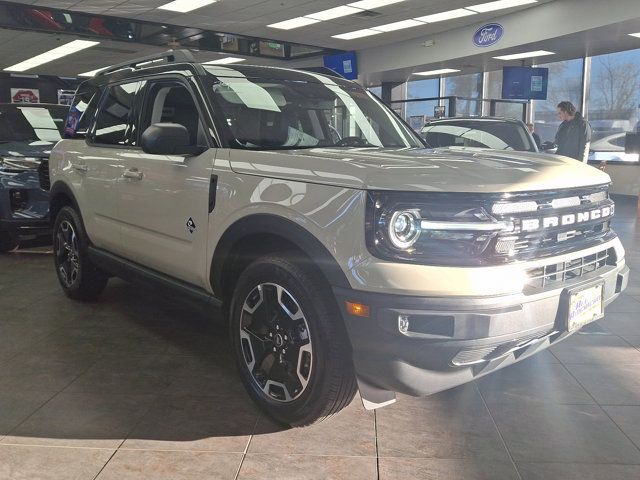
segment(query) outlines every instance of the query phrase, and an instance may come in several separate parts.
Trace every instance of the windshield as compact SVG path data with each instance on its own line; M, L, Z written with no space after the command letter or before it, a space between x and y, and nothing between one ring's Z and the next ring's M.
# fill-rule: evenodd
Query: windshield
M273 80L262 78L248 78L236 71L228 70L237 76L229 77L222 76L221 67L205 67L217 76L219 81L212 85L215 106L222 111L231 137L230 146L235 148L272 149L327 147L389 147L404 148L425 146L412 130L401 121L385 106L371 94L362 89L337 84L327 77L312 74L318 81L305 81Z
M429 146L434 148L456 146L494 149L499 150L537 151L524 126L517 123L501 121L485 120L461 120L429 124L422 129L423 137Z
M0 105L0 142L28 142L41 141L54 143L61 139L65 121L69 106L57 105L28 105L16 104L14 105Z

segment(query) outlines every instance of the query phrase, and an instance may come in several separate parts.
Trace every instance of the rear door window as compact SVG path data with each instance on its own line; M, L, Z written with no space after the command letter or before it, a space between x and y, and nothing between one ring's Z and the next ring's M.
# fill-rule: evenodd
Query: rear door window
M135 100L136 92L138 91L140 82L139 81L110 86L96 118L94 132L94 141L97 143L111 145L129 145L132 127L132 112Z
M87 133L95 117L101 94L100 90L97 86L81 85L75 95L67 116L64 129L64 138L76 138Z

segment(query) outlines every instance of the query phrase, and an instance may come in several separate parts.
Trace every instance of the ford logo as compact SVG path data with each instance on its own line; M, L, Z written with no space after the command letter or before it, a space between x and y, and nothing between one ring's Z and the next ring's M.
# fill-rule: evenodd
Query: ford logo
M484 25L478 29L475 33L473 37L473 42L475 46L480 47L488 47L494 45L501 39L504 34L504 28L501 24L494 23Z

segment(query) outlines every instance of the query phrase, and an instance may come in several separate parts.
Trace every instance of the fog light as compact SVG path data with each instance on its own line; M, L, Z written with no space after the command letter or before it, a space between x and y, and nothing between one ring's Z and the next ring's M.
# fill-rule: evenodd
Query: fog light
M28 203L28 195L27 190L16 189L12 189L10 192L10 204L13 211L25 209Z
M398 327L400 332L403 333L407 333L409 329L410 324L408 315L399 315L398 318Z

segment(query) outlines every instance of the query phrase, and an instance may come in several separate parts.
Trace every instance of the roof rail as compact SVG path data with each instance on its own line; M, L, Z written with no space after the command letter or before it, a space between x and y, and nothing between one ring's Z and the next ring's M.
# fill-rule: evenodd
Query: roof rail
M158 64L179 63L187 63L196 61L191 52L183 49L181 50L169 50L159 54L155 54L139 58L111 66L97 73L96 76L106 75L116 71L129 68L133 70L144 67Z

